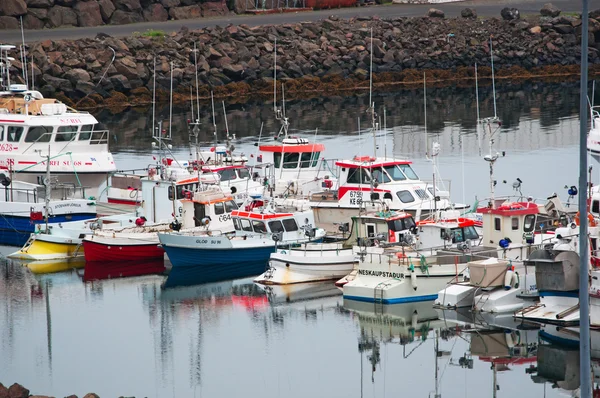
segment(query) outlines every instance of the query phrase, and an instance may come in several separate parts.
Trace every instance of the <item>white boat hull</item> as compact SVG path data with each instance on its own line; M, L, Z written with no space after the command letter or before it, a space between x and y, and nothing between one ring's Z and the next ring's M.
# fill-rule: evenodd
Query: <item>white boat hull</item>
M561 295L544 295L544 293L540 293L540 304L528 307L515 313L515 317L543 323L548 323L562 325L567 325L578 324L580 319L579 306L579 301L578 297Z
M320 281L338 279L348 274L358 262L352 248L342 249L339 244L317 244L309 244L304 247L287 250L281 250L270 255L269 269L254 280L258 283L269 284L287 284Z

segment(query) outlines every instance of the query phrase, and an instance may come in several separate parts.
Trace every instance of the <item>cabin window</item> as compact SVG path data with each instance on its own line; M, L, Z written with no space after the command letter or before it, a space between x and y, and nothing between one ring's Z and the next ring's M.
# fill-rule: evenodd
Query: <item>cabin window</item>
M401 181L406 180L406 177L399 168L395 165L390 165L392 166L385 166L384 168L385 170L391 178L392 179L396 181Z
M597 256L598 245L597 242L597 238L593 238L590 240L591 244L591 252L592 256Z
M206 216L205 212L205 208L204 204L194 203L194 220L195 226L202 226L201 220L205 218Z
M285 231L288 232L297 231L298 229L298 227L296 221L293 219L285 219L282 221Z
M0 125L0 141L3 141L4 139L4 132L6 127Z
M234 226L235 230L241 230L240 223L239 219L236 217L232 217L232 219Z
M494 229L497 231L501 231L501 219L499 217L495 217L494 220Z
M366 224L367 236L367 237L372 238L370 237L375 237L375 233L376 229L375 224Z
M402 203L407 203L414 202L414 200L415 200L413 196L409 191L405 190L397 192L397 195L399 199Z
M236 170L240 179L249 179L250 177L250 173L248 169L244 168L241 168Z
M415 189L415 192L418 197L422 200L426 200L429 199L429 196L428 196L426 191L422 189Z
M264 222L260 221L253 220L252 223L254 231L258 233L266 233L267 231Z
M30 126L25 138L25 142L34 143L40 143L49 142L52 135L53 130L53 126Z
M283 168L286 169L294 169L298 167L299 153L292 152L290 153L285 153L283 157Z
M355 169L350 169L347 180L348 183L363 184L370 184L370 178L366 170L365 170L361 168L353 168Z
M252 232L253 230L249 220L245 219L240 219L240 222L242 230L245 231Z
M307 168L311 167L311 161L312 153L310 152L305 152L301 154L300 163L300 167L303 168Z
M595 199L592 203L591 212L596 214L600 212L600 201L596 200Z
M8 126L7 133L7 141L10 142L19 142L23 133L24 129L23 127L12 126Z
M214 206L214 210L216 215L219 215L224 214L225 210L224 205L225 204L221 202L219 203L215 203Z
M276 168L280 168L281 166L281 162L282 154L280 153L274 153L274 167Z
M398 165L398 166L403 173L408 177L408 179L414 180L418 180L419 178L410 165L406 164L401 164L403 165Z
M312 160L312 167L316 167L318 163L318 161L320 157L320 152L315 152L311 155L313 155Z
M387 222L388 226L388 229L394 231L394 232L407 230L415 226L416 225L413 218L411 217L406 217L408 218L401 219L391 220Z
M464 236L462 228L453 228L452 231L452 243L457 243L464 242Z
M530 215L526 215L524 219L524 228L523 226L524 232L531 232L534 230L535 224L535 220L536 216L533 214L528 214Z
M381 183L389 183L391 180L389 176L380 168L373 168L375 169L371 169L371 174L373 179L378 182Z
M218 173L220 177L220 181L227 181L236 179L237 177L234 169L225 169L218 172Z
M55 142L63 142L72 141L75 137L77 133L78 127L76 126L59 126L57 130L57 133L55 137Z
M277 220L273 221L270 221L268 224L270 231L274 233L283 232L284 232L284 229L282 224L281 221Z
M94 125L83 125L79 134L78 140L90 140Z
M228 214L229 213L234 210L238 209L238 208L237 204L233 201L229 201L225 202L225 210Z
M479 236L477 232L476 231L475 227L471 226L469 226L463 228L464 232L464 238L467 240L474 240L479 239Z
M519 228L519 221L518 217L512 217L511 220L511 229L514 230L518 230Z

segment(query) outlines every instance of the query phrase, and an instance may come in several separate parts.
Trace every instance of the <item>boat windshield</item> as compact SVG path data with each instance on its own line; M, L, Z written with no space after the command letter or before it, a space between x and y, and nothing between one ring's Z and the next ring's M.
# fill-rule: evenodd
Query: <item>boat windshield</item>
M403 181L407 179L407 177L401 170L398 166L399 165L392 165L390 166L384 166L385 170L392 180L397 181Z
M463 242L469 240L478 239L479 237L473 225L468 227L458 228L452 228L452 242L455 243Z
M398 166L406 176L407 177L412 180L418 180L419 178L410 165L406 164L400 164L402 165L398 165Z
M394 232L407 230L415 226L416 225L414 220L411 216L406 218L393 220L389 220L388 223L388 229Z
M372 176L374 180L380 183L389 183L391 180L387 173L383 170L380 168L375 168L370 170Z
M476 231L474 226L463 227L464 231L464 236L466 240L474 240L479 239L479 236L477 232Z

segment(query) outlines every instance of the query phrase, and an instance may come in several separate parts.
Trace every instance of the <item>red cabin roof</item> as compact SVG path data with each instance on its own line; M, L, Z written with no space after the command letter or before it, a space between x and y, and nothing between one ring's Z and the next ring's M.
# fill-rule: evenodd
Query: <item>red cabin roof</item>
M475 220L467 218L459 217L460 218L452 219L444 219L436 221L432 220L426 220L418 221L416 226L427 225L435 224L439 223L443 224L444 223L454 223L458 224L458 227L467 227L471 226L475 227L477 225L476 224Z
M514 216L518 215L539 214L539 208L537 204L532 202L512 202L510 203L506 203L501 206L497 208L481 207L477 209L477 213L486 214L491 214L503 216Z
M288 217L292 217L294 215L291 213L277 213L273 214L269 213L265 214L239 210L233 210L231 213L232 216L235 216L257 220L268 220L272 219Z

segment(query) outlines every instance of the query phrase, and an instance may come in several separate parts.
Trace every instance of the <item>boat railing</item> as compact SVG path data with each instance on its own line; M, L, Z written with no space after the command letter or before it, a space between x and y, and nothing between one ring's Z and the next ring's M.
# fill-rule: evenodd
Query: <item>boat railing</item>
M93 130L95 131L91 131L91 133L90 144L95 145L104 144L108 144L108 139L109 131L107 130Z
M46 200L46 188L42 186L29 188L17 188L11 186L7 187L1 187L0 189L4 191L4 202L15 202L40 203ZM58 200L81 199L85 199L86 195L85 191L87 187L82 187L71 184L62 183L51 187L50 199Z

